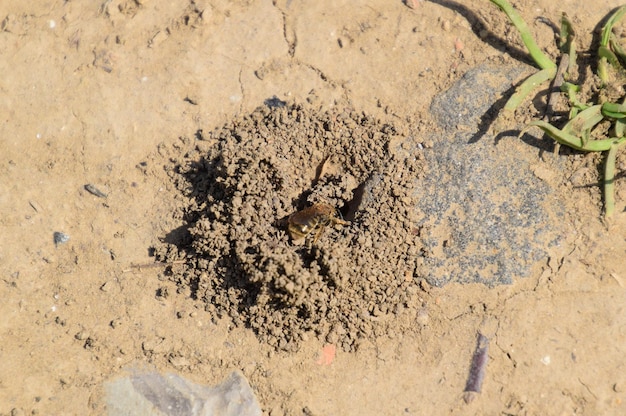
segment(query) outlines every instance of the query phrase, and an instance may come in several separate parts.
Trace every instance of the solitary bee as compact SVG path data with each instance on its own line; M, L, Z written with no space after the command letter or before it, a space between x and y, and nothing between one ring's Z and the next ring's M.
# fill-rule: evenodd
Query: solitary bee
M340 218L337 210L329 204L323 203L317 203L291 215L288 220L288 230L292 239L295 240L305 237L315 231L314 244L323 232L326 226L335 224L346 225L349 223Z

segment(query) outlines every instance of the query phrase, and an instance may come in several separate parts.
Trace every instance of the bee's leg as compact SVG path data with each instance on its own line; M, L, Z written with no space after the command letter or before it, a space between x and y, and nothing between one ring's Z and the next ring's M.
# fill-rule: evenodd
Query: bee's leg
M318 230L315 235L313 242L314 245L323 232L325 227L325 224L321 224L323 225L320 225Z
M334 217L330 219L330 223L331 221L333 225L348 225L351 223L349 222L339 218Z

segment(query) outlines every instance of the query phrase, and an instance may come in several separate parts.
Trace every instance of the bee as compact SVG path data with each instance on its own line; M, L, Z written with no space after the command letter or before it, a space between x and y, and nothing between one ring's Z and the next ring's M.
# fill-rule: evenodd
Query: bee
M288 220L288 231L293 241L305 237L315 231L314 245L323 232L326 226L335 224L346 225L349 223L340 218L340 214L335 208L328 204L324 203L317 203L291 215Z

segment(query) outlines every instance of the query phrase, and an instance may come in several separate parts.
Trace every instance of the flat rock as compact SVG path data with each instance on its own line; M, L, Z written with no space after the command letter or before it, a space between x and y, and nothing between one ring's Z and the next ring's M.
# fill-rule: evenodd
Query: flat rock
M245 377L238 372L234 372L222 383L214 387L210 387L196 384L174 374L161 375L155 372L144 372L132 370L128 376L118 378L106 383L108 416L130 415L171 416L260 416L262 412L256 398Z
M559 244L563 232L560 225L562 215L556 203L552 186L534 175L529 168L529 161L537 153L521 151L515 137L497 141L483 130L496 101L505 101L499 97L519 78L525 68L496 66L485 64L470 71L448 90L435 97L431 105L431 112L444 133L438 132L430 137L433 147L424 151L430 174L420 181L418 209L425 214L421 234L426 248L421 272L432 285L441 286L449 282L480 282L488 285L509 284L517 277L528 276L533 266L546 259L549 248Z

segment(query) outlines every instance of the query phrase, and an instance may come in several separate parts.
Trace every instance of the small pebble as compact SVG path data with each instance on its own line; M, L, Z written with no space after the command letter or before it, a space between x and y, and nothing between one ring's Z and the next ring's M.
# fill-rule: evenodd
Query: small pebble
M417 313L416 319L417 323L421 325L422 326L426 326L429 322L429 315L428 311L425 307L421 307Z
M66 234L62 232L54 232L53 235L53 240L56 246L57 245L66 243L70 239L69 235Z
M106 198L108 196L107 195L91 184L86 184L84 187L88 192L98 197L102 198Z
M77 333L76 333L74 337L78 340L86 340L89 336L89 334L85 331L82 330Z
M456 38L454 44L455 51L456 53L460 53L464 48L464 43L458 38Z
M417 9L419 5L420 0L405 0L404 3L405 5L411 9Z

